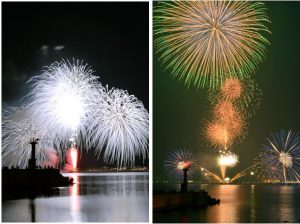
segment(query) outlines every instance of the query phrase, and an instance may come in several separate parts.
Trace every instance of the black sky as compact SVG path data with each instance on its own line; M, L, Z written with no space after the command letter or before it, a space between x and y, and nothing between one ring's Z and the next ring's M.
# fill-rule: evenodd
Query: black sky
M275 132L281 129L292 130L300 132L300 106L299 102L300 93L299 89L300 79L300 59L299 55L300 49L300 2L265 2L271 22L269 26L272 33L269 37L271 44L268 48L265 60L260 64L258 69L254 76L254 79L262 90L263 96L260 109L249 122L248 133L244 141L240 144L235 144L232 150L240 156L240 163L234 168L230 169L229 173L233 174L251 165L254 158L257 156L262 144L270 132ZM198 140L196 136L197 129L203 125L203 119L208 118L209 104L206 99L207 93L205 90L197 90L194 88L187 89L183 83L172 78L169 70L164 71L162 64L158 60L158 55L154 54L153 62L154 66L153 71L153 114L153 138L153 157L154 179L161 179L165 177L163 170L163 163L166 158L168 152L184 147L195 154L199 163L203 166L218 172L215 161L216 154L211 152L210 148L204 146L203 139Z
M29 88L25 83L31 77L39 74L43 66L49 65L54 61L62 59L80 59L87 63L96 71L95 75L99 76L102 84L126 90L142 101L147 110L149 102L149 4L145 2L71 2L50 2L42 3L16 2L2 2L2 104L18 105L21 98L27 94Z

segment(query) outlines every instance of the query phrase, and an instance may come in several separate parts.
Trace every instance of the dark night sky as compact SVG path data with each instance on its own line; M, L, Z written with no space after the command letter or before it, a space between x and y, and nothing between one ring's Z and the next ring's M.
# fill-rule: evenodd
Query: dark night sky
M249 122L248 134L242 143L234 145L233 151L238 154L240 158L240 162L236 167L229 170L229 174L233 174L251 165L254 158L258 155L261 145L270 132L275 132L281 129L290 129L300 132L300 106L299 102L300 64L299 58L300 46L300 2L265 2L268 9L268 14L272 23L269 26L272 33L269 37L271 44L268 48L266 59L259 65L258 70L253 77L263 92L263 97L261 103L261 107ZM168 152L184 147L195 154L199 163L209 169L219 172L216 167L216 163L211 162L215 159L215 155L208 147L204 147L202 142L197 139L196 134L197 127L201 127L203 119L208 118L209 103L206 99L207 94L205 90L197 90L194 88L187 89L183 83L172 78L168 70L164 71L162 64L158 61L156 53L154 54L153 83L154 88L153 93L153 138L153 155L154 179L160 179L165 176L163 169L163 162L166 158Z
M111 87L115 87L128 90L129 93L134 95L143 102L147 110L149 105L149 4L145 2L138 2L110 3L104 2L74 3L2 3L2 104L18 105L21 98L27 94L28 86L24 83L31 77L38 74L42 67L62 58L67 59L82 59L93 68L103 84L107 84ZM90 165L99 163L95 160L93 156L89 155Z

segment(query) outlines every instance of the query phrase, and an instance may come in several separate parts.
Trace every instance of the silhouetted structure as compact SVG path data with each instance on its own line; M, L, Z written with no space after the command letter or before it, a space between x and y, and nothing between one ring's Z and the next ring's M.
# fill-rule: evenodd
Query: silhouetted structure
M59 169L51 168L50 167L42 169L36 166L35 147L39 139L32 138L30 142L32 146L31 157L28 162L28 168L24 169L8 169L7 167L3 167L2 172L2 185L3 195L16 194L25 194L30 195L48 191L54 187L67 186L73 184L73 178L65 177L61 174Z
M32 146L31 157L29 160L28 168L31 169L36 169L36 165L35 150L35 145L38 143L39 139L32 138L30 142L31 146Z
M188 175L188 172L189 168L184 168L183 170L182 168L183 176L183 183L181 185L181 192L185 193L188 192L188 177L187 179Z

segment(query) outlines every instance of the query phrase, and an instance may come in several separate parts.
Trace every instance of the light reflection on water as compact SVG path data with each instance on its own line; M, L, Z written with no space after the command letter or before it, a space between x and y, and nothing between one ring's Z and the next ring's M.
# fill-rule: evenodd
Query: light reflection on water
M2 221L26 222L30 222L34 221L39 222L148 222L148 214L149 208L148 193L149 177L148 173L73 173L65 175L73 177L75 183L73 186L60 188L56 195L48 197L38 197L32 200L28 199L9 200L2 202Z
M231 185L209 184L204 185L198 184L191 184L189 189L194 190L206 189L211 197L222 199L220 205L210 206L206 208L199 209L191 209L177 210L165 212L155 212L153 218L154 222L183 222L226 223L260 223L267 222L280 223L285 222L300 223L300 185ZM154 185L154 189L162 189L162 186L156 187ZM177 185L177 191L179 188Z

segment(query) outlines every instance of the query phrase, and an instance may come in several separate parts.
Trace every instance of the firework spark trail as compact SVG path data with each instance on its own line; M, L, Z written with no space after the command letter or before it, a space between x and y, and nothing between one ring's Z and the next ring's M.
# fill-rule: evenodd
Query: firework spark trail
M167 173L169 178L174 180L177 181L181 181L182 179L182 174L183 176L182 170L188 166L188 174L190 177L193 173L193 166L196 162L196 161L192 153L189 152L184 149L179 149L174 151L173 151L168 154L167 158L164 163L165 169Z
M264 24L269 23L266 13L266 9L263 3L246 1L175 1L173 2L162 2L154 8L154 44L166 69L170 69L173 76L184 80L185 84L189 86L192 84L198 87L205 87L216 88L224 80L229 77L247 77L254 72L257 66L265 56L266 47L270 43L261 33L266 34L270 32Z
M91 137L91 145L95 146L99 156L103 149L104 151L104 159L109 163L117 162L118 167L125 165L130 165L134 164L135 158L138 156L144 159L148 156L148 144L149 122L149 117L148 112L144 107L142 102L137 99L134 95L129 95L127 91L115 88L109 89L100 86L102 96L100 104L95 104L92 110L94 115L90 127L89 134Z
M258 177L261 181L266 182L285 182L283 183L292 182L300 182L300 139L299 134L291 131L286 131L282 130L275 133L271 133L269 137L266 139L266 143L262 147L262 151L256 161L258 165L257 167L258 173Z
M249 170L254 169L255 169L256 165L253 165L241 171L234 175L231 179L227 180L226 180L215 173L212 172L208 170L203 167L199 167L201 172L203 172L205 176L211 177L219 183L232 183L238 179L244 176L248 173Z
M21 168L25 168L28 164L28 161L31 157L31 146L29 143L31 138L39 138L40 140L37 145L36 149L36 153L37 165L45 166L43 165L52 163L51 158L48 158L49 151L53 151L55 147L54 136L45 129L38 123L33 118L28 112L27 106L23 106L21 107L10 107L3 109L2 114L2 167L7 166L8 167L12 166Z
M225 180L221 178L221 177L214 173L202 167L200 167L200 169L203 173L204 171L204 175L207 176L211 177L219 183L223 183L224 181Z
M233 176L230 180L230 182L232 182L244 176L248 173L249 170L252 170L256 168L256 164L253 165L245 169Z
M77 141L88 141L86 134L86 126L89 126L88 121L91 116L89 108L101 95L97 90L97 86L101 85L97 80L98 77L92 75L93 70L89 68L87 64L84 64L78 60L71 62L62 60L62 61L52 63L49 67L45 67L41 75L32 78L28 81L31 85L32 88L28 96L30 102L29 107L29 111L38 123L43 125L44 128L48 130L49 133L56 133L56 137L55 141L64 143L66 147L69 143L69 138L76 138Z

